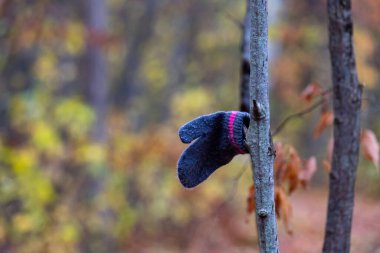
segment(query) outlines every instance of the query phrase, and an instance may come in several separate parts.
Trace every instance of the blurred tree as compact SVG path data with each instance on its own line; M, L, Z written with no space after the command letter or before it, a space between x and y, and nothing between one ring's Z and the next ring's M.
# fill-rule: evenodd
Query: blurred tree
M105 52L107 39L109 35L107 27L108 25L106 0L87 0L86 10L87 24L87 63L88 97L94 111L95 117L95 121L92 127L91 138L98 148L103 153L106 148L107 142L107 120L108 98L108 65ZM100 207L96 207L93 211L101 223L97 226L86 225L81 243L82 248L82 252L101 252L110 251L115 252L117 249L117 244L109 229L114 223L114 217L107 203ZM109 175L105 160L100 159L98 164L93 164L97 169L97 173L93 173L92 178L88 184L83 185L89 193L91 197L88 201L90 203L105 191L106 180Z
M250 53L250 27L251 23L250 16L250 8L247 7L246 13L244 19L242 35L241 44L241 62L240 79L241 77L240 84L240 110L242 111L249 112L250 108L249 109L250 101L249 87L250 73L250 65L249 61ZM249 6L249 0L247 0L247 6Z
M92 135L94 140L100 143L105 143L107 131L106 126L106 122L108 95L108 75L107 71L108 67L105 52L105 44L104 39L108 36L107 29L107 9L104 0L88 0L87 9L87 20L88 28L87 26L88 37L87 44L88 90L88 97L94 109L96 117Z
M142 93L143 89L142 85L138 82L137 78L140 67L143 54L149 40L153 34L157 13L158 1L152 0L144 0L144 10L136 24L134 24L134 32L131 36L131 40L128 46L127 53L122 68L122 72L114 90L114 101L119 107L130 106L131 98Z
M174 20L174 35L177 39L169 57L167 67L168 65L167 71L169 75L169 79L165 87L161 100L166 101L170 101L174 93L178 92L186 80L186 73L191 57L194 57L197 45L198 36L200 28L200 23L202 12L201 8L202 6L198 0L193 0L184 4L183 11L177 14ZM171 115L169 103L161 103L161 107L159 121L167 121Z
M362 88L358 81L353 42L353 23L351 13L351 0L340 1L339 3L333 0L328 0L329 27L329 46L331 57L333 86L334 118L334 142L331 171L330 173L329 196L326 228L323 252L327 253L338 252L350 252L352 217L354 205L355 188L356 174L358 163L360 140L360 122L361 100Z

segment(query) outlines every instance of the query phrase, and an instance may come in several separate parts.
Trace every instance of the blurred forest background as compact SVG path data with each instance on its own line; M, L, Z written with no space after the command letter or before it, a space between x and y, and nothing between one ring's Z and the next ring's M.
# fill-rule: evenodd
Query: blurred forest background
M178 127L196 116L222 110L239 110L239 100L241 27L246 7L246 1L214 0L107 0L64 1L52 0L0 0L0 253L13 253L168 252L256 252L257 242L253 216L246 213L248 190L252 182L248 156L240 156L196 189L187 191L181 187L176 175L176 162L185 145L181 144L177 134ZM325 88L331 87L330 63L327 43L326 4L324 0L270 0L270 52L271 114L274 127L288 115L306 107L299 93L311 82L318 82ZM320 116L320 108L301 119L292 120L276 137L275 141L292 144L304 158L314 155L318 158L318 171L307 191L299 191L289 199L293 208L292 226L294 235L288 235L280 221L279 227L282 252L319 252L322 245L326 208L327 174L322 165L329 136L327 132L317 139L313 137L313 130ZM380 0L354 0L355 48L360 80L365 86L362 125L380 135ZM354 222L352 252L380 252L380 174L371 163L361 160L357 188L358 194Z

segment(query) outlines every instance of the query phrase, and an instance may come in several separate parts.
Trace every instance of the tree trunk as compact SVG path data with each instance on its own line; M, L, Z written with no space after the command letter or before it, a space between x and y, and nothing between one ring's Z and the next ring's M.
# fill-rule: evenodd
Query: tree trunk
M96 39L107 35L107 13L106 0L87 0L85 8L87 21L87 27L90 34L91 35L87 43L87 65L88 97L94 109L96 119L92 129L92 141L105 147L107 139L107 126L106 122L107 112L108 84L108 73L106 57L104 49L104 44ZM90 225L86 220L80 244L80 250L84 253L97 251L102 252L116 252L117 248L117 242L110 232L114 222L114 218L108 206L104 204L98 207L94 206L94 199L99 197L99 194L103 192L105 187L105 179L107 172L106 164L103 162L97 165L101 170L101 174L96 176L89 176L87 183L82 186L82 191L88 191L91 197L88 201L89 212L93 212L100 224L96 226Z
M250 105L251 117L250 125L247 138L249 151L251 155L254 178L256 210L256 220L259 240L260 250L266 253L279 252L278 245L274 197L274 189L273 164L275 153L271 138L270 131L269 89L268 84L268 23L267 0L250 0L249 3L251 23L250 36L250 67L251 71L250 84L250 95L251 101Z
M184 83L186 79L187 66L191 58L196 52L196 43L198 36L200 26L200 22L202 19L202 1L196 0L187 5L184 9L184 13L180 12L173 20L176 35L178 37L172 51L167 65L167 69L169 80L163 91L163 101L170 101L172 96ZM161 103L161 105L159 121L163 122L169 119L171 115L171 102Z
M102 44L97 43L94 39L90 39L88 43L88 49L87 53L88 61L88 85L89 99L94 109L96 116L96 121L93 127L93 131L92 135L94 140L101 143L105 142L106 138L106 124L107 102L108 85L107 82L107 67L104 49ZM102 0L88 0L87 12L88 12L87 22L89 31L95 36L104 36L106 33L106 29L107 23L105 2Z
M247 0L247 7L246 14L244 19L242 39L241 46L241 64L240 97L240 111L249 112L250 96L249 92L250 72L250 33L251 25L250 27L251 18L249 4L249 0Z
M116 85L114 94L115 100L116 105L120 107L125 107L131 98L136 95L142 93L142 87L139 87L136 83L138 73L142 62L142 58L146 45L153 34L154 28L157 13L157 6L159 5L159 1L155 0L144 0L145 7L144 11L141 16L136 27L135 33L131 35L131 41L128 48L127 54L122 70L122 75L120 79Z
M333 100L335 117L334 122L334 151L330 176L329 194L327 220L325 231L325 239L323 248L323 252L328 253L332 252L348 253L350 250L350 240L352 217L354 202L354 193L359 150L360 126L361 86L358 81L355 62L352 38L353 30L353 25L351 13L351 4L350 0L328 0L329 28L329 46L331 58L333 86L334 96Z

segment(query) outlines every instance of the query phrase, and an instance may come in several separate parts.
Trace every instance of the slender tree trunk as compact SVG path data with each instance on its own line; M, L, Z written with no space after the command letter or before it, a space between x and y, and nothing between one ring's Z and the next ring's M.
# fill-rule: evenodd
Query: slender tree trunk
M87 65L88 97L94 109L96 118L92 130L92 141L104 146L107 140L106 121L107 114L108 82L108 73L106 57L103 44L95 38L107 35L107 13L106 0L87 0L85 8L87 21L87 25L88 31L94 36L90 36L87 47ZM95 198L99 197L99 194L104 191L105 183L105 179L107 172L106 163L96 164L102 170L102 174L90 177L88 182L83 186L84 190L88 191L91 197L89 203L90 212L94 212L100 222L98 226L92 226L87 223L83 230L83 237L80 246L80 250L84 253L97 251L100 252L116 252L117 247L117 243L111 232L112 224L114 224L114 218L107 205L95 206L90 202Z
M329 30L329 46L331 58L334 99L333 97L335 119L334 120L334 151L330 176L329 194L327 220L325 231L325 239L323 248L323 252L328 253L346 253L350 252L350 240L353 208L354 206L354 193L359 150L360 126L361 86L358 81L356 69L352 37L353 31L353 25L351 11L351 4L350 0L328 0Z
M196 51L196 43L198 36L200 26L200 22L202 19L202 14L201 7L202 9L201 1L197 0L189 2L183 12L178 13L173 21L176 30L177 39L170 56L169 59L167 70L169 78L168 82L163 91L163 101L170 101L173 94L184 84L186 77L187 66L191 57ZM159 116L160 114L159 120L163 122L169 119L171 113L170 102L162 103Z
M116 105L122 107L126 106L130 99L141 92L142 88L138 86L136 82L139 70L142 62L142 58L145 47L152 35L153 35L155 22L156 19L157 7L159 5L159 1L155 0L144 0L145 7L144 11L139 19L135 32L131 37L131 41L129 44L127 55L125 59L124 65L122 69L122 75L120 79L116 85L114 94Z
M250 64L251 68L250 89L251 104L250 102L251 120L247 138L249 148L252 160L255 190L256 212L256 219L260 248L261 252L270 253L275 252L279 252L278 245L274 197L274 187L273 164L275 153L270 133L270 118L268 76L268 23L267 0L250 0L249 3L251 22L250 36L251 40L250 45Z
M247 7L246 14L244 19L242 39L241 46L241 64L240 97L240 110L245 112L249 112L250 96L249 92L250 72L250 40L251 18L249 4L249 0L247 0Z
M106 124L107 102L108 87L107 80L107 67L104 49L102 45L90 39L88 43L88 50L87 54L88 60L88 85L89 99L95 111L96 117L96 121L93 127L93 139L98 142L105 142L106 136ZM106 34L107 20L105 1L103 0L88 0L87 10L88 14L87 20L89 31L94 34L94 36Z

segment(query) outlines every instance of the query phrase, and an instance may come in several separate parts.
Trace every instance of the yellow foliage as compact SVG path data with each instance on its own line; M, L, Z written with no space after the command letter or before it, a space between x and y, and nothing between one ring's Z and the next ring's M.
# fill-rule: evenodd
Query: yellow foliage
M183 123L185 121L203 114L207 113L211 113L212 105L213 101L212 96L208 90L202 87L198 87L183 92L175 95L172 101L172 109L175 119L177 119L177 122Z
M64 42L67 52L72 55L77 55L83 51L85 47L85 37L86 33L85 28L82 23L76 22L69 22L66 27L66 37Z
M37 59L36 63L34 65L34 73L37 78L44 81L45 82L49 83L53 83L54 82L57 75L57 55L52 50L48 49L46 49L41 53Z
M32 145L41 151L51 155L57 155L61 153L62 152L62 148L60 139L55 130L56 129L53 129L51 125L44 121L38 121L32 126L31 137L31 139Z
M206 32L204 32L200 34L199 35L197 44L201 51L210 52L210 50L214 49L218 44L218 39L216 38L214 33Z
M89 130L95 118L93 111L86 105L77 98L69 98L61 100L59 103L58 101L56 108L54 110L54 115L55 119L59 126L64 127L72 137L77 138L83 138Z
M174 206L172 214L174 215L171 217L176 223L180 224L184 224L189 221L192 215L191 213L192 211L190 207L189 209L189 206L182 204L178 204Z
M366 31L362 29L357 29L354 34L355 50L356 59L358 75L359 77L359 81L367 87L374 87L377 83L379 79L379 75L377 69L369 61L375 52L376 47L374 39L371 34Z
M0 242L4 240L6 236L7 232L5 225L3 221L1 221L0 224Z
M81 146L75 151L75 155L76 161L83 163L90 164L102 164L105 162L106 158L106 152L104 146L103 146L99 144L91 143L93 144L86 144Z
M10 101L10 109L11 107L10 113L12 121L12 124L15 126L25 127L25 122L26 124L29 115L27 101L20 96L14 96Z
M136 220L138 216L132 209L126 208L128 209L124 209L119 213L118 220L118 221L115 227L116 235L117 233L120 237L125 238L131 231L131 229L136 222L138 220Z
M16 149L9 152L9 164L13 173L15 174L17 183L23 186L19 188L19 194L25 197L30 204L39 206L47 203L53 200L54 196L54 191L51 183L49 178L44 174L44 172L38 169L38 155L34 149L28 148L22 149Z
M144 75L147 80L147 81L154 90L159 90L161 89L167 84L168 80L168 76L166 70L166 64L162 64L162 59L159 57L154 57L156 58L151 58L147 60L147 61L144 65L144 69L143 71Z
M13 221L12 221L15 228L19 233L22 233L29 232L34 229L34 223L32 219L31 215L22 213L24 214L19 214L14 216Z
M37 156L37 155L34 150L29 148L24 148L26 149L12 150L9 154L9 161L12 170L16 175L21 176L24 174L28 173L36 167L38 163Z
M48 203L53 200L55 194L51 183L49 179L41 173L36 173L36 177L34 178L34 182L32 187L35 200L43 205Z
M132 152L135 148L134 143L138 142L137 141L135 137L134 139L133 136L129 135L123 135L119 133L109 139L111 139L111 151L108 158L111 166L116 169L128 169L128 168L133 162L133 161L137 158L133 156ZM114 131L113 133L110 134L114 134Z
M78 229L76 225L71 223L66 223L61 226L59 230L59 237L66 243L74 243L77 241L78 237Z

